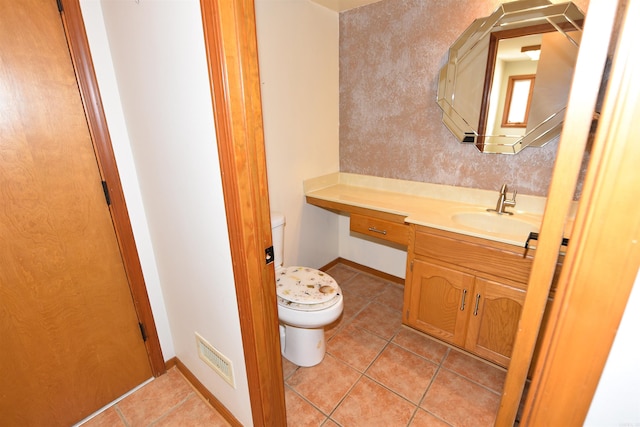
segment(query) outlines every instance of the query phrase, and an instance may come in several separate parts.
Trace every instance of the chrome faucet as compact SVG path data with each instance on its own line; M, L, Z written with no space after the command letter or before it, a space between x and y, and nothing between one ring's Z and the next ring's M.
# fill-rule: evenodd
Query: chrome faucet
M503 184L501 188L499 197L495 209L487 209L487 211L495 212L499 214L504 214L513 215L513 213L505 210L506 207L514 207L516 204L516 195L518 191L514 190L513 195L511 199L507 199L507 185Z

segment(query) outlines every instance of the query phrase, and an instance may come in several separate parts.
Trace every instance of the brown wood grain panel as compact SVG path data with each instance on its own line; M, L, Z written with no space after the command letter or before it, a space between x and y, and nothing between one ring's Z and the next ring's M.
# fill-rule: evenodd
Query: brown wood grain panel
M264 252L271 244L271 231L259 79L254 4L253 0L200 0L201 7L219 156L233 267L253 422L255 426L286 425L286 413L276 298L275 276L272 264L266 265Z
M154 376L158 376L166 372L162 351L148 295L126 204L101 98L91 56L79 2L79 0L61 0L63 7L62 17L67 36L69 48L93 143L102 178L107 184L111 203L110 210L115 230L139 321L143 324L147 338L145 343Z
M415 259L413 263L410 281L407 285L407 291L411 294L405 301L405 318L408 325L435 336L454 345L463 346L465 338L469 306L469 298L472 292L474 279L471 275L427 262Z
M525 294L525 290L507 286L501 283L480 278L476 278L473 299L474 306L470 319L465 346L470 351L480 356L490 360L502 366L508 366L512 351ZM477 309L474 305L478 303Z
M538 338L538 334L558 261L558 242L562 239L569 211L575 192L576 185L592 125L593 116L602 80L602 73L607 57L612 30L618 2L607 0L592 0L589 5L589 15L586 19L564 123L549 191L534 262L529 282L529 287L514 347L496 423L501 426L513 425L516 416ZM581 425L583 422L549 423L544 422L529 424L525 422L520 425ZM557 409L562 410L560 406L575 407L576 399L572 389L571 403L556 401ZM577 228L574 224L570 246L575 241ZM530 391L528 399L537 393L534 386ZM547 361L539 358L538 364L541 368ZM585 185L582 198L589 194ZM548 326L552 327L556 319L550 319ZM582 383L576 385L575 389L584 388ZM576 347L573 355L581 353ZM609 221L603 217L603 223ZM588 372L581 369L582 374Z
M5 108L0 121L0 234L2 241L0 248L0 323L2 380L0 384L0 423L8 425L70 425L87 416L149 378L152 374L146 349L140 333L137 315L110 210L105 200L91 134L69 51L68 43L56 2L49 0L26 0L19 3L2 0L0 4L0 80Z
M490 241L484 241L480 245L477 240L461 240L462 236L454 233L446 233L439 230L439 235L434 234L430 228L418 227L415 238L415 254L432 258L495 276L510 279L524 284L528 279L532 261L531 256L523 257L524 250L514 247L513 251L506 249L507 245L497 245Z
M408 240L409 226L404 223L399 223L356 213L352 213L350 217L350 230L356 232L399 244L404 246L408 246Z
M613 343L631 291L637 280L640 263L640 198L634 196L640 193L638 166L640 162L640 145L636 142L640 130L640 58L637 52L637 42L640 38L640 29L635 21L640 14L640 2L621 2L621 22L616 25L620 30L604 105L591 151L591 160L570 244L545 333L540 348L539 359L524 406L521 426L550 425L583 425L591 406ZM590 19L594 4L599 15L587 24L607 19L605 15L615 10L615 2L597 1L590 4Z

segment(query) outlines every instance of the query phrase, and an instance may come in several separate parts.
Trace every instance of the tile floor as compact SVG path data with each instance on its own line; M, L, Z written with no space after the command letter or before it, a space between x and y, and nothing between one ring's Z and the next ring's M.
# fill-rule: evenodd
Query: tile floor
M504 371L429 338L401 325L403 287L339 263L328 271L341 286L346 301L343 316L326 330L327 354L319 365L309 368L299 367L283 359L288 426L358 427L429 426L472 427L493 426L505 377ZM167 374L154 380L83 425L83 427L178 426L228 426L225 420L199 396L175 367Z
M505 377L505 371L440 343L401 325L401 314L403 299L403 287L359 271L339 263L328 271L340 285L343 291L345 303L343 316L326 330L327 354L319 365L309 368L299 367L283 359L288 425L292 427L313 426L335 426L354 427L433 426L472 427L493 426Z
M202 398L182 375L177 368L173 367L165 374L148 383L138 390L83 424L82 427L132 427L143 426L166 427L226 427L231 425Z

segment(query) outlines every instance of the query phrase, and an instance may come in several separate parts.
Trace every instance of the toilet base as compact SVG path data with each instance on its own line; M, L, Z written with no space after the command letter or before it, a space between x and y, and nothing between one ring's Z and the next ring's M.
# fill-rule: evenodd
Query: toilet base
M309 367L317 365L323 360L326 350L324 328L308 329L280 324L281 353L284 357L291 362L299 366L305 367Z

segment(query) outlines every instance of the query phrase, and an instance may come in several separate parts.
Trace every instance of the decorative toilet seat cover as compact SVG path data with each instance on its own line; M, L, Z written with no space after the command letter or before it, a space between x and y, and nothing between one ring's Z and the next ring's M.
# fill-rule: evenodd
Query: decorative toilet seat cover
M299 310L308 311L320 310L331 306L336 303L340 296L341 290L335 281L330 275L318 270L306 267L294 267L280 268L276 273L276 287L279 304Z

